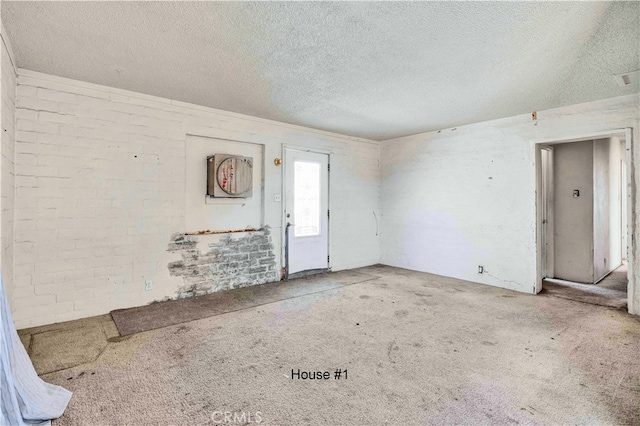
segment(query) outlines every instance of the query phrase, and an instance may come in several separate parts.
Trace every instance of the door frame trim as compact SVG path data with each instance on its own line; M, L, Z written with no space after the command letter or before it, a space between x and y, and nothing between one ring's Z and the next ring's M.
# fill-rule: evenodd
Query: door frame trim
M626 190L627 206L626 213L627 258L628 270L627 275L628 283L627 288L628 312L634 314L640 313L640 306L634 306L634 299L635 293L640 293L640 288L635 284L636 273L634 269L635 245L634 233L635 229L634 217L635 211L636 189L634 181L633 164L633 128L626 127L587 133L563 138L540 141L534 144L535 171L534 169L536 222L536 282L534 288L534 293L539 293L542 289L542 276L543 266L542 251L540 246L542 229L541 202L541 156L540 152L543 147L572 142L622 136L625 140L625 153L624 157L626 168L627 186Z
M542 156L540 159L540 169L539 184L540 191L538 213L540 216L540 224L541 228L539 234L541 243L540 248L542 252L540 256L542 261L540 274L542 279L554 275L554 218L553 214L554 208L553 204L554 190L554 177L553 173L554 167L553 163L554 159L553 152L553 145L539 144L536 153L541 155L543 151L547 151L547 168L546 175L542 170ZM546 191L542 191L545 175L547 178L546 187ZM542 226L542 220L546 215L546 227ZM546 200L541 199L546 195Z
M330 169L331 161L331 152L327 150L317 149L298 145L288 144L282 144L282 148L281 153L283 166L281 170L281 192L282 196L281 209L281 255L284 271L283 278L287 280L289 276L288 265L288 246L285 211L286 203L286 151L290 150L327 155L327 164L329 168L327 178L327 209L331 211L331 173ZM327 264L327 271L331 271L331 217L327 217L327 251L329 258Z

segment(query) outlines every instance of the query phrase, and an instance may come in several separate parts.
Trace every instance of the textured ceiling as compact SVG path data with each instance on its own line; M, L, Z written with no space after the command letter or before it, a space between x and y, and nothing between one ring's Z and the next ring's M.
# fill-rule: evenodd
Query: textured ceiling
M11 2L2 0L2 18L12 44L18 67L270 119L379 140L587 101L639 92L638 84L619 88L611 75L640 69L640 3L636 2L424 2L420 3L388 2L285 2Z

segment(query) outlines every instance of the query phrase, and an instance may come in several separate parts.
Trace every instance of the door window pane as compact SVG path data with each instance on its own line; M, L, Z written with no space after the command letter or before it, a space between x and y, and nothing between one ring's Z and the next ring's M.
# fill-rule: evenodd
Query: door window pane
M320 219L321 215L320 208L320 164L316 163L300 161L295 161L294 176L294 216L295 220L294 233L295 237L314 236L320 234Z

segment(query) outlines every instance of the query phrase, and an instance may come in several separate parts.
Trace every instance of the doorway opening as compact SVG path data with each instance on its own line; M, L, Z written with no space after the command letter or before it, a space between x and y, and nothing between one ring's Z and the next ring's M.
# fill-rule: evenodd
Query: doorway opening
M290 148L285 148L284 159L284 218L285 278L293 278L327 272L329 267L329 154Z
M630 297L633 272L628 268L630 255L629 198L630 130L622 130L614 132L536 145L538 225L538 270L539 278L536 290L546 295L619 308L627 307Z

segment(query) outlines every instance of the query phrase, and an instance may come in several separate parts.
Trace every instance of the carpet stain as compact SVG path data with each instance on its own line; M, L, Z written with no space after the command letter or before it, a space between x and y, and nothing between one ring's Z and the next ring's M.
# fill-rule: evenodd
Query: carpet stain
M174 332L174 334L180 334L188 332L190 329L190 327L182 325L183 326L179 326Z
M400 349L399 348L396 343L396 340L394 340L388 344L387 347L387 356L390 362L395 363L397 362L392 358L393 351L397 351Z
M403 318L409 315L407 310L398 310L393 314L398 318Z

